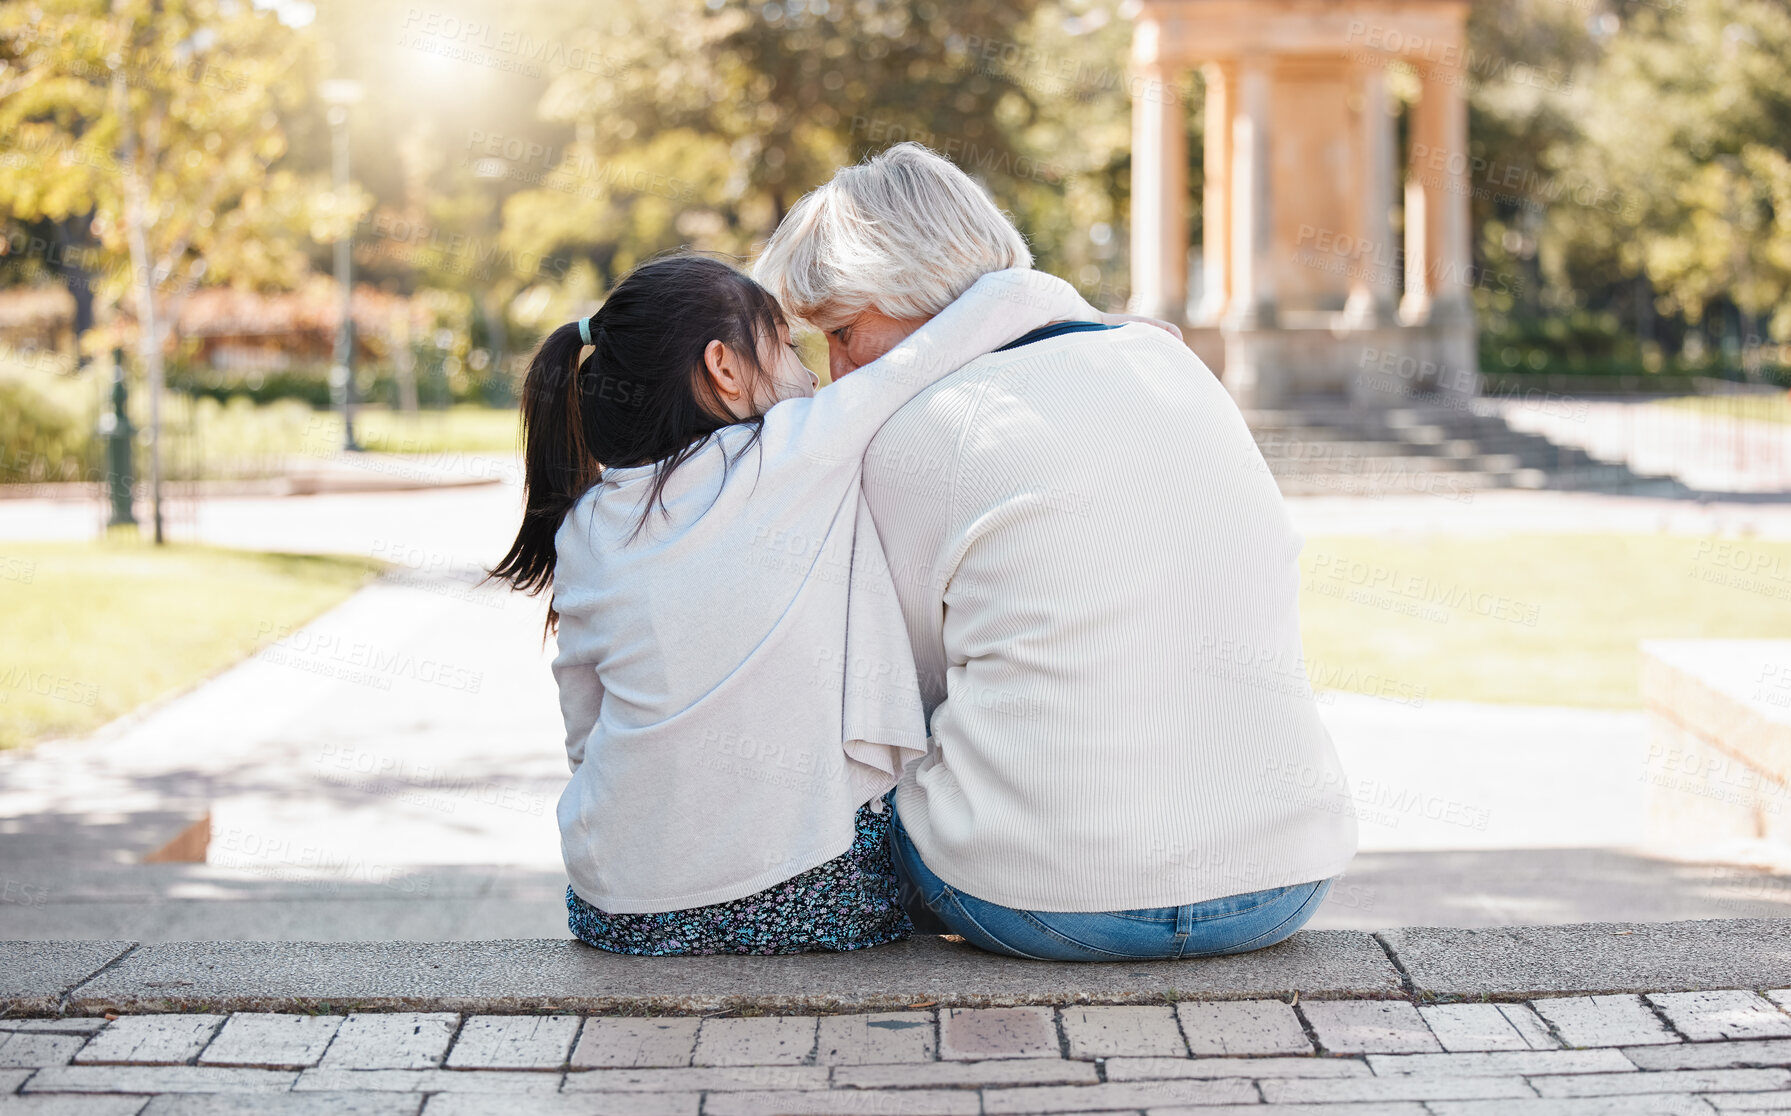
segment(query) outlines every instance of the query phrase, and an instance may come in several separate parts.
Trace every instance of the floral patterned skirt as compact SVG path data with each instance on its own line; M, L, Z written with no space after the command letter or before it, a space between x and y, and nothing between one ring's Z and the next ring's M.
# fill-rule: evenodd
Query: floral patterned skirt
M843 855L753 895L714 905L660 913L609 914L585 902L568 887L569 926L575 936L589 945L611 952L640 955L781 954L862 949L909 937L913 929L901 901L888 842L892 809L887 805L877 814L867 804L858 808L854 843Z

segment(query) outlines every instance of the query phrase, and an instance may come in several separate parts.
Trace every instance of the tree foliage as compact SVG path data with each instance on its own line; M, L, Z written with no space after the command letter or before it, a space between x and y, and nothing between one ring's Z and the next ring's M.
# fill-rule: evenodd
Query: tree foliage
M51 223L72 233L59 254L46 244L41 262L107 304L130 299L138 286L131 261L129 215L136 206L146 237L146 265L155 289L167 295L204 282L286 286L304 273L303 229L341 219L344 201L312 187L313 173L286 163L287 144L281 113L303 100L308 85L307 42L271 14L235 0L32 0L0 6L0 135L7 136L8 157L0 160L0 214L18 227ZM38 242L14 236L7 243L34 251Z
M1646 275L1661 295L1663 308L1700 318L1711 305L1726 299L1750 319L1764 318L1775 338L1791 341L1791 65L1791 7L1774 0L1689 0L1669 8L1636 7L1623 34L1613 36L1586 92L1584 157L1610 188L1638 201L1615 214L1607 236L1622 270Z
M827 179L838 167L897 142L916 139L944 153L986 184L1032 239L1043 261L1052 265L1094 262L1086 237L1093 225L1111 257L1115 181L1123 178L1130 109L1123 61L1130 28L1105 4L821 0L753 4L734 0L657 0L615 6L568 31L602 63L557 76L542 100L543 116L566 123L576 132L554 181L512 198L504 213L509 243L539 254L588 254L604 282L651 253L678 245L745 255L771 231L797 197Z
M677 246L749 257L797 198L843 166L905 138L928 143L981 180L1027 236L1040 262L1110 306L1126 300L1131 107L1134 96L1175 96L1188 115L1192 222L1198 243L1200 88L1142 90L1128 65L1133 0L605 0L577 7L540 0L453 0L451 8L398 0L321 0L314 23L296 28L241 0L17 0L0 7L0 213L13 255L0 258L0 279L56 277L111 302L127 297L129 189L139 188L158 290L219 282L294 288L306 271L328 271L328 243L352 227L358 275L396 291L422 294L456 333L454 360L515 353L535 330L591 304L627 267ZM1482 292L1482 319L1497 333L1517 322L1593 316L1608 336L1619 312L1638 321L1721 321L1791 339L1791 24L1788 0L1508 0L1474 5L1469 28L1476 263L1517 280ZM350 116L355 186L341 196L328 186L330 147L315 84L334 76L360 80L368 95Z
M1645 333L1659 317L1720 334L1735 329L1791 341L1791 67L1791 7L1782 0L1625 0L1590 9L1544 0L1521 0L1515 11L1492 5L1477 8L1470 39L1479 51L1549 67L1563 82L1484 82L1475 90L1471 135L1485 181L1519 183L1514 189L1477 191L1474 216L1484 264L1525 278L1518 296L1491 308L1495 327L1505 313L1559 320L1591 310L1622 310Z

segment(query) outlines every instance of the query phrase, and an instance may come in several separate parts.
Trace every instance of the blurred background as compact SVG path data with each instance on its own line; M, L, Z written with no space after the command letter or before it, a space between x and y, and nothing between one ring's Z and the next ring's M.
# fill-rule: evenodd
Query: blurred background
M536 339L596 306L623 272L658 253L687 247L747 262L793 203L840 167L906 139L928 144L983 182L1051 270L1101 306L1172 317L1234 393L1306 539L1302 684L1315 689L1353 779L1366 850L1317 925L1358 926L1773 916L1791 907L1791 5L1782 0L1159 1L689 0L416 0L19 0L0 8L0 938L482 938L565 933L554 802L566 777L540 602L478 584L519 521L518 385Z

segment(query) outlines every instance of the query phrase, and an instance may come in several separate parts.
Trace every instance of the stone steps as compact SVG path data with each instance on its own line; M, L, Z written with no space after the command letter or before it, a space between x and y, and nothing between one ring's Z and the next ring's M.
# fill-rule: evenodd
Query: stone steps
M1398 477L1358 476L1346 474L1276 476L1277 485L1284 496L1336 496L1431 495L1457 499L1470 499L1473 492L1524 487L1509 478L1482 473L1431 472L1406 474Z
M1520 454L1478 454L1466 457L1451 457L1421 454L1403 454L1384 450L1374 454L1337 454L1264 457L1275 476L1330 475L1369 475L1397 473L1402 471L1501 474L1511 473L1527 467Z
M1685 495L1690 491L1671 478L1637 475L1628 466L1597 460L1578 448L1559 444L1541 435L1514 430L1498 414L1476 409L1472 400L1418 404L1383 409L1355 407L1338 398L1316 397L1274 410L1258 409L1243 412L1264 460L1285 495L1371 495L1424 492L1459 498L1476 491L1496 489L1558 489L1658 495Z

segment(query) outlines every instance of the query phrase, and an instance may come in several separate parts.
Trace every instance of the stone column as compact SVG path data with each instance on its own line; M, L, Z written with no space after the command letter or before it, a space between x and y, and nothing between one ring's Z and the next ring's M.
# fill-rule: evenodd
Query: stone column
M1133 120L1131 226L1133 311L1181 324L1186 318L1188 253L1186 111L1173 71L1157 63L1144 67L1134 97Z
M1440 65L1426 68L1421 75L1421 92L1411 117L1411 156L1406 193L1407 276L1401 316L1409 322L1447 323L1471 318L1472 260L1469 227L1469 205L1472 186L1467 138L1467 111L1460 68Z
M1200 324L1216 324L1223 320L1230 302L1232 213L1230 208L1232 107L1236 99L1236 67L1228 62L1213 62L1202 67L1205 81L1203 166L1204 170L1202 226L1203 296L1196 318Z
M1273 246L1271 114L1271 76L1269 60L1261 56L1248 56L1238 60L1236 94L1231 123L1231 282L1226 324L1234 329L1272 328L1276 317Z
M1391 207L1393 199L1395 124L1389 112L1385 69L1379 65L1359 63L1353 76L1360 104L1352 146L1354 178L1353 234L1356 240L1345 319L1353 326L1369 328L1393 324L1395 316L1397 254L1392 240Z
M1399 309L1401 321L1407 325L1420 324L1429 316L1430 296L1428 277L1429 253L1428 192L1416 176L1419 172L1413 167L1413 177L1408 177L1404 185L1404 238L1405 254L1404 287Z

